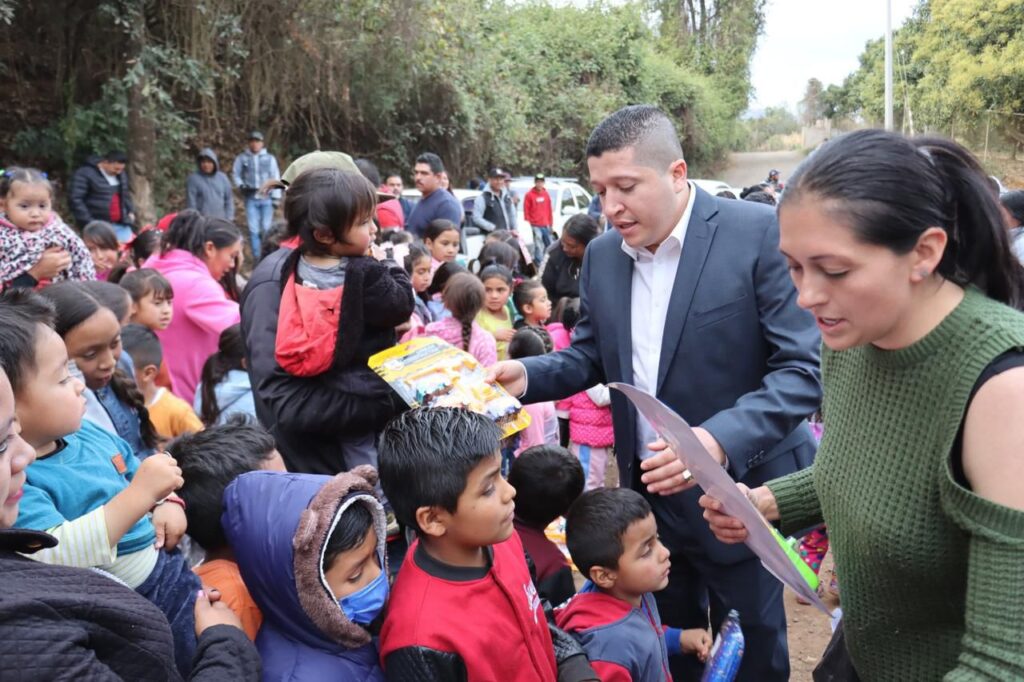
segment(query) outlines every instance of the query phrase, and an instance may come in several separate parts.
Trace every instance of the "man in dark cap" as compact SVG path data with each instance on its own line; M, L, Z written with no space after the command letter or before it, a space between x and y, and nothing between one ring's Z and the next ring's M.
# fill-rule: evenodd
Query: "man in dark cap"
M244 202L254 259L259 257L261 250L261 239L263 234L270 229L273 218L274 200L280 193L275 189L271 197L259 190L268 180L276 180L280 178L279 166L275 157L264 148L264 135L259 131L252 131L249 136L248 148L235 158L233 169L234 185L239 188Z
M472 217L473 225L486 234L498 230L505 230L514 231L516 227L516 207L511 192L505 188L505 170L496 167L491 169L488 174L488 184L474 202Z

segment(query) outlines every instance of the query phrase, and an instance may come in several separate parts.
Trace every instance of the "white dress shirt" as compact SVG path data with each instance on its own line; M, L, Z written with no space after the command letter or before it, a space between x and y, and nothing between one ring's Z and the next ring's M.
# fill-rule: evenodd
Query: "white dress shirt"
M684 213L670 234L653 253L646 248L634 249L623 241L622 249L634 262L631 290L631 328L633 385L653 395L656 393L661 351L668 308L680 261L682 250L696 195L693 185L689 183L689 196ZM637 456L642 459L654 454L646 447L659 436L641 415L637 422Z

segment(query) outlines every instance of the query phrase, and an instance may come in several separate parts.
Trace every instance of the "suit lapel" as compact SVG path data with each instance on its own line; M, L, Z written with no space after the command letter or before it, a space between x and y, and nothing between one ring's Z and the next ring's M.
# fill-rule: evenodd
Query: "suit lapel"
M614 255L607 281L613 287L619 288L612 295L614 321L615 319L618 357L621 374L621 382L633 384L631 317L632 281L634 262L630 256L619 249Z
M676 354L690 309L697 284L701 275L717 225L712 218L718 213L714 198L694 186L697 194L682 249L682 253L670 299L666 319L659 363L657 386L657 395L660 393L673 358Z

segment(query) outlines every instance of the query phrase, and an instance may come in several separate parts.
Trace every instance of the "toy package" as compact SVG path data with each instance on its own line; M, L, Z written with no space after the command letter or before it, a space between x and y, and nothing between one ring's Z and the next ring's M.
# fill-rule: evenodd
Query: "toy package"
M531 424L530 416L517 400L511 396L500 386L486 383L484 370L473 356L434 336L420 337L373 355L369 360L369 366L391 386L410 407L432 406L437 407L462 407L488 416L502 428L502 435L505 439Z

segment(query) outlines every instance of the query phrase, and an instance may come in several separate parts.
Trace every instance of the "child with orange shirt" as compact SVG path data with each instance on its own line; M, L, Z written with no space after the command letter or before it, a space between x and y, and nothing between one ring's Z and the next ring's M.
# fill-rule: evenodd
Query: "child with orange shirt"
M168 450L178 461L185 483L178 493L185 502L190 536L206 553L206 558L195 570L205 586L217 588L221 593L222 599L238 616L247 635L254 641L262 623L262 614L249 594L221 524L222 500L225 488L239 475L256 470L286 471L271 434L243 415L232 415L225 424L212 426L203 431L181 437L169 444Z

